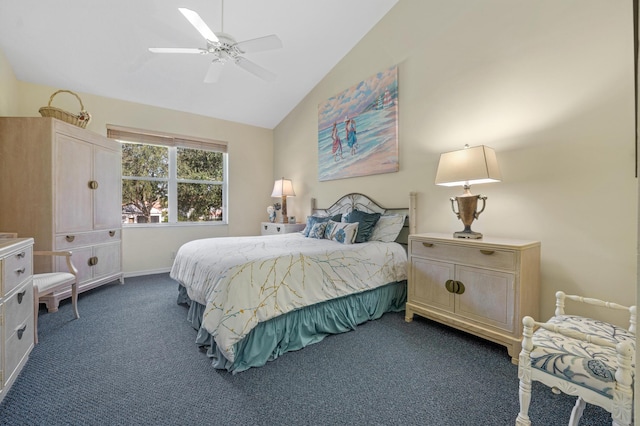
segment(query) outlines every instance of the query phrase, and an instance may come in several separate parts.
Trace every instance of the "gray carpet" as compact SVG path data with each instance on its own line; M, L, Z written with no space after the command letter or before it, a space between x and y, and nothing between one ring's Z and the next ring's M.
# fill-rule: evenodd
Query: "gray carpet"
M50 314L41 306L39 321L40 342L34 349L27 364L0 406L0 425L186 425L197 424L230 425L437 425L447 426L513 425L518 411L517 367L511 364L505 348L418 317L411 323L404 322L403 313L389 313L348 333L329 337L300 351L289 353L266 365L235 375L213 369L208 358L194 343L196 332L186 322L186 308L176 304L177 284L164 274L126 279L125 285L112 284L81 294L79 300L80 319L74 321L69 301L62 302L59 313ZM564 395L554 395L547 388L534 383L534 394L530 414L536 426L567 425L574 399ZM608 412L589 405L580 425L610 425Z

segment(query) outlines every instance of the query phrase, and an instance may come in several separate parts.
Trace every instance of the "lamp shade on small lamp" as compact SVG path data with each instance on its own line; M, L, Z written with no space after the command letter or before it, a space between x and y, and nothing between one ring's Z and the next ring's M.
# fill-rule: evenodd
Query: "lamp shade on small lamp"
M296 195L293 189L292 181L283 177L280 179L275 181L271 197L281 197L282 210L281 211L281 222L286 224L287 218L287 211L286 198L290 196L292 197Z
M453 211L466 227L463 231L454 233L454 237L475 239L482 238L482 234L471 231L471 223L484 211L486 199L483 195L472 195L470 191L470 185L494 182L498 182L502 179L494 149L482 145L470 148L466 145L464 149L441 154L436 175L435 184L445 186L464 186L464 195L450 199ZM478 210L478 200L482 200L482 208ZM456 212L455 203L457 203L458 210Z

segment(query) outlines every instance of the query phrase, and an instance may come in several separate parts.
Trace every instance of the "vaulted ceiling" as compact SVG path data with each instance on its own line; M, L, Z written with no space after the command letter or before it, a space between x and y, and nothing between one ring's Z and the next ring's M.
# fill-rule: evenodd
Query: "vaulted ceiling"
M185 0L180 2L151 0L106 0L101 2L73 0L42 1L38 0L0 1L0 45L18 80L223 119L273 129L295 106L358 42L399 0ZM265 81L232 63L226 63L217 83L205 83L204 79L213 55L163 54L149 52L148 47L206 47L206 41L179 11L179 6L196 11L213 32L230 34L239 42L276 33L284 46L280 49L245 53L244 57L275 74L275 81Z

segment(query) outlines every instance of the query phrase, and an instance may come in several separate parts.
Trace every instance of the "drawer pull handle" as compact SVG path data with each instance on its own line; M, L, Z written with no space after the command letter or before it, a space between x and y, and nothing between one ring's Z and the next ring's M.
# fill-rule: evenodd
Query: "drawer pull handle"
M116 231L112 230L108 232L110 237L114 237L116 233Z
M16 331L17 332L17 336L19 340L21 340L24 332L26 329L27 325L25 324L24 326Z
M264 225L264 230L266 231L268 227L267 225Z
M277 227L277 232L280 232L281 228L279 227Z
M493 250L480 250L481 253L485 255L491 255L495 253L495 251Z
M94 256L88 259L88 265L91 266L96 266L94 265L98 264L98 257Z
M26 290L23 290L23 291L17 294L17 298L18 304L21 304L23 298L26 293Z
M67 235L65 238L67 242L73 242L75 238L75 236L71 235Z
M21 267L23 268L17 269L14 271L19 275L24 273L26 269L24 268L26 267Z
M424 242L421 244L425 247L433 247L433 243Z
M26 253L24 251L19 253L15 256L19 259L21 259L25 257Z

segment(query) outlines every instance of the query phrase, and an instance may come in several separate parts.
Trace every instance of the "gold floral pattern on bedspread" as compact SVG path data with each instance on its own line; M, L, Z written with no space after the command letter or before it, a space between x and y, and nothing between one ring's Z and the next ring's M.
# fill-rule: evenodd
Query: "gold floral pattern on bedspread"
M309 305L375 288L393 282L405 280L407 276L407 256L403 247L394 243L373 242L346 246L332 241L303 239L311 244L309 250L294 244L287 244L293 247L289 253L261 257L232 266L220 273L207 293L208 299L202 324L213 336L219 348L229 361L235 360L234 345L250 332L258 323Z

